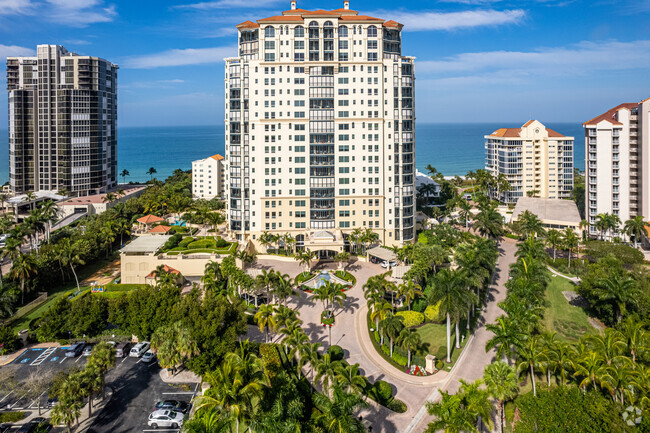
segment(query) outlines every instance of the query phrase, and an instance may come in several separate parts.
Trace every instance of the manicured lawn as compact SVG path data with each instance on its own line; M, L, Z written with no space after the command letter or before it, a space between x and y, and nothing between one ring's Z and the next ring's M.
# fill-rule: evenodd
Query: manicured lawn
M544 324L547 330L557 332L558 336L568 340L574 341L583 335L594 331L593 327L589 324L587 315L583 309L579 307L573 306L569 303L562 293L564 291L575 291L576 287L572 282L562 277L557 276L551 278L546 294L550 305L545 311Z
M438 360L446 361L446 324L428 323L416 329L421 338L423 345L428 345L428 353L434 355ZM462 349L455 349L455 328L452 323L451 336L452 349L451 354L452 366L461 354ZM466 334L466 324L462 322L460 324L461 340L463 335L465 335L465 339L461 342L461 348L466 344L468 336Z

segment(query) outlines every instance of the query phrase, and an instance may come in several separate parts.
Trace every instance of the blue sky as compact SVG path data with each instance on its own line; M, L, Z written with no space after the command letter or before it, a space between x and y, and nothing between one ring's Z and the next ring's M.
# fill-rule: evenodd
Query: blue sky
M351 8L365 14L404 23L403 54L417 57L416 102L419 122L523 122L533 117L545 122L583 122L622 102L640 101L650 96L650 0L452 0L399 2L380 0L351 0ZM236 33L234 25L245 20L271 16L289 8L289 0L222 0L193 3L183 0L0 0L0 87L6 88L5 56L32 54L39 43L60 44L75 52L103 57L119 65L119 126L194 125L223 124L223 58L236 53ZM342 7L343 1L298 0L298 6L307 9L332 9ZM7 116L6 90L0 93L0 128L5 128Z

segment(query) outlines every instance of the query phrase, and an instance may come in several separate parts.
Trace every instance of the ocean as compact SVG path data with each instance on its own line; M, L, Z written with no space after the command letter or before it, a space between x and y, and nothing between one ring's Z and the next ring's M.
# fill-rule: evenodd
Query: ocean
M177 127L123 127L118 129L118 173L127 168L130 174L125 181L143 182L150 178L146 173L151 166L157 170L156 178L164 179L178 168L185 170L191 169L191 161L202 159L217 153L224 154L224 137L223 126L179 126ZM513 124L474 123L470 124L434 124L418 123L416 133L416 168L426 173L425 167L430 164L445 175L464 175L469 171L484 167L484 136L502 127L518 127L522 125ZM584 134L582 126L578 123L548 123L548 127L568 136L575 137L574 163L577 168L584 169ZM0 130L0 185L8 181L8 134L6 130Z

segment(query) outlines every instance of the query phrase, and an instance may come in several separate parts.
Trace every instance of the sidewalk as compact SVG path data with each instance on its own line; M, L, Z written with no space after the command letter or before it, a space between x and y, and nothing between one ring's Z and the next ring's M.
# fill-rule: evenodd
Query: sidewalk
M37 348L41 348L60 347L60 344L56 342L50 343L44 343L32 344L25 347L17 351L7 355L0 356L0 366L4 366L9 364L19 357L28 350Z
M183 370L172 376L169 376L166 369L160 369L159 375L162 381L166 383L184 383L182 384L191 383L202 383L202 378L194 373L188 370Z

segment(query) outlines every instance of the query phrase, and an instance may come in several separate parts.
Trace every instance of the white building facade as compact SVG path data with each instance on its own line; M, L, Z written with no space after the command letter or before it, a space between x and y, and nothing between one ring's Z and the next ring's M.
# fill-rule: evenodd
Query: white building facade
M590 226L590 235L595 236L599 233L595 226L598 215L607 213L617 215L623 223L639 214L647 218L650 214L650 98L638 103L624 103L584 123L585 133L585 148L586 216Z
M226 190L228 227L233 237L255 241L263 232L292 234L296 239L298 247L309 245L309 239L332 237L339 241L354 229L373 230L383 244L398 245L414 241L415 167L414 58L401 56L401 24L363 15L349 9L349 1L342 9L309 11L297 8L296 2L291 2L291 8L280 15L238 25L239 57L226 59Z
M225 178L224 165L224 156L217 154L210 157L192 162L192 194L195 199L201 199L210 200L214 198L218 198L223 197L224 193Z
M519 198L524 197L530 191L535 191L535 197L555 199L570 199L574 183L574 162L573 155L574 137L567 137L545 126L537 120L531 120L519 128L502 128L485 137L486 161L486 168L494 177L504 174L510 184L511 190L500 193L500 201L508 203L516 202Z

